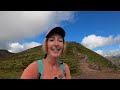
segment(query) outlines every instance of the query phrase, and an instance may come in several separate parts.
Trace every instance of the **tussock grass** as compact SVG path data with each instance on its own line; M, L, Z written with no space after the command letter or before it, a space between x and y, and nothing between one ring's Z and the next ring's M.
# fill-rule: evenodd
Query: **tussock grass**
M37 46L39 47L32 48L22 52L14 54L12 54L6 57L0 57L0 78L3 79L16 79L20 78L21 75L23 71L28 65L34 61L39 59L43 59L44 55L44 54L41 48L43 47L41 46ZM92 65L93 64L94 64L100 67L101 68L111 68L118 69L118 67L117 66L112 64L110 61L94 52L86 48L80 44L75 42L67 42L67 46L65 54L60 57L60 60L66 63L67 63L70 68L71 74L72 76L76 76L80 74L80 59L87 56L88 60L88 63ZM79 57L78 55L79 52Z

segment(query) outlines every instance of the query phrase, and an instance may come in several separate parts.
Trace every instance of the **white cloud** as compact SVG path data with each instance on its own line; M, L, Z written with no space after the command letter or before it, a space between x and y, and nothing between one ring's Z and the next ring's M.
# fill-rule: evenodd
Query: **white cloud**
M120 56L120 49L115 49L117 50L103 50L105 51L101 50L96 50L95 52L105 57L108 56Z
M114 38L111 36L105 37L93 35L89 35L89 36L83 38L82 42L81 43L86 47L90 49L91 49L103 46L112 45L116 43L120 42L120 35L119 35Z
M9 48L11 48L7 51L11 52L16 53L20 52L24 50L28 50L27 49L35 47L41 45L41 44L36 42L32 42L28 43L20 44L17 42L15 43L13 43L9 44Z
M104 55L102 50L98 50L96 51L95 52L103 56Z
M51 28L56 25L60 25L60 23L64 21L68 21L68 22L73 20L74 16L74 12L66 11L0 11L0 49L9 49L9 43L18 42L23 39L27 38L31 38L35 37L39 34L40 34L45 31L50 29Z

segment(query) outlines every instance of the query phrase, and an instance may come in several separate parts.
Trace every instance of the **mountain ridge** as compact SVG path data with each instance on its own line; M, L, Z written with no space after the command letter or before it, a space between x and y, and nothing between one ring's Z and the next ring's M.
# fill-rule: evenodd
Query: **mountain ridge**
M0 56L5 56L13 54L14 53L9 52L8 50L0 49Z
M101 70L105 68L111 68L115 69L118 67L113 64L107 59L96 53L85 47L79 43L72 41L70 42L66 42L67 45L65 53L60 57L60 60L66 63L67 63L70 68L71 74L72 76L76 76L80 75L81 72L80 67L80 62L81 60L86 58L87 60L87 62L90 68L97 70ZM39 46L23 51L19 53L15 53L10 55L7 57L7 56L3 58L2 56L0 59L0 69L2 72L0 73L0 77L1 78L19 78L25 68L31 63L36 60L43 59L44 55L42 48L42 44L41 46ZM11 70L13 71L11 74ZM1 76L1 75L3 75L5 76ZM6 73L3 72L8 72Z

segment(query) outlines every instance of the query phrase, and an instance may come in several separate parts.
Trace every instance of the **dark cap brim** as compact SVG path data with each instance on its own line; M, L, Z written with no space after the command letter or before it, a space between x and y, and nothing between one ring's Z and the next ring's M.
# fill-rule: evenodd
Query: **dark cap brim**
M64 39L65 35L65 32L63 28L59 27L56 27L54 28L47 33L46 38L47 38L51 35L55 33L60 34Z

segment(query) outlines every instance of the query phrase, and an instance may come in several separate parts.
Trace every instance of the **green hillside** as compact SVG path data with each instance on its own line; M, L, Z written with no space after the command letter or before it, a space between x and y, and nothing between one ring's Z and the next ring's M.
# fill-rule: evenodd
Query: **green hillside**
M86 57L88 58L88 62L91 66L91 67L95 65L97 65L100 69L107 68L111 68L116 69L116 66L111 63L110 61L94 52L86 48L78 43L74 42L67 42L67 46L65 54L60 57L60 60L68 64L70 68L71 74L73 76L79 75L80 73L80 63L79 63L81 59ZM42 50L41 47L43 46L37 46L39 47L32 48L22 52L14 54L12 54L8 56L4 57L0 57L0 78L3 79L14 79L18 78L19 79L23 71L28 65L34 61L39 59L43 59L44 55Z

